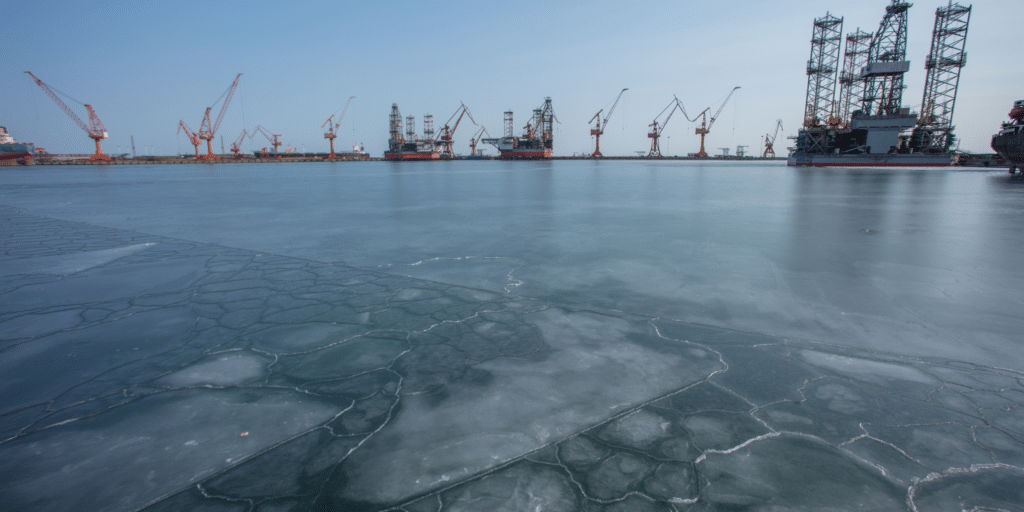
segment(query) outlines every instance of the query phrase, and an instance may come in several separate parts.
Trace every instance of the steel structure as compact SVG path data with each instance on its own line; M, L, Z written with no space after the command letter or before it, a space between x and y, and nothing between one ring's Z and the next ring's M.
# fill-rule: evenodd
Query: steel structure
M329 139L330 143L330 153L327 157L328 160L333 160L337 158L334 146L334 139L338 136L336 131L343 119L351 100L355 98L355 96L350 96L345 105L337 121L332 124L332 120L336 114L332 114L321 127L321 129L326 126L329 129L324 134L324 138Z
M859 72L867 65L871 39L874 35L858 28L853 34L847 34L843 68L839 76L839 96L835 104L836 114L840 125L846 127L849 123L853 112L860 109L864 90L864 81Z
M966 60L965 46L972 6L965 7L950 1L947 6L938 8L936 12L930 51L925 64L927 73L922 102L922 110L911 144L917 152L935 153L948 151L954 141L952 120L961 70Z
M600 137L604 132L608 122L616 107L623 93L629 89L624 87L620 92L612 106L603 120L600 116L604 109L599 110L589 122L596 122L595 127L590 130L590 134L595 137L595 150L591 156L591 157L595 158L603 156L600 151Z
M837 18L828 13L825 17L814 19L811 51L806 70L808 77L804 123L804 127L811 128L829 124L835 111L833 107L841 41L843 18Z
M423 131L424 139L434 139L434 134L433 117L430 113L423 116Z
M280 145L284 145L277 139L282 135L278 134L272 134L263 127L258 125L254 130L252 136L254 137L257 132L267 138L274 148L274 154L280 158L278 149ZM264 146L261 156L264 157L269 156Z
M389 117L389 151L396 152L400 151L401 147L405 140L402 134L402 129L403 125L402 120L402 115L398 108L397 104L393 104L391 113Z
M414 141L417 139L415 125L415 116L407 116L405 125L406 139L408 141Z
M707 113L709 109L707 109L699 115L702 119L702 125L696 129L695 133L701 136L700 149L696 156L703 158L709 157L705 150L705 137L710 131L713 125L731 97L740 87L738 85L729 93L717 111L711 118L710 122L707 122L706 112Z
M215 122L212 122L210 116L212 107L207 107L199 130L194 133L183 120L179 120L179 134L183 129L189 138L191 144L195 147L196 157L202 160L217 160L220 158L212 152L212 141L221 123L235 91L238 85L242 73L239 73L229 88L217 101L224 97L223 103ZM200 156L199 151L199 147L204 139L207 145L208 154Z
M83 104L88 112L89 124L87 125L58 97L50 87L29 71L26 71L40 88L83 130L87 133L89 137L95 141L95 153L88 159L91 161L111 161L113 159L103 153L100 140L108 139L108 132L93 109L89 104Z
M230 151L234 154L234 158L238 159L242 158L241 153L241 145L243 141L246 137L251 137L248 133L246 129L243 130L239 136L231 145Z
M647 156L649 158L662 157L660 149L660 138L663 131L676 110L680 110L684 116L688 121L693 122L700 116L704 114L708 109L706 109L692 119L688 116L682 103L675 95L673 99L655 118L653 122L649 126L652 130L648 133L648 137L652 139L651 148ZM658 119L668 111L668 114L663 122L659 124Z
M765 139L765 148L762 157L766 158L770 156L772 158L776 157L773 147L779 131L783 128L783 124L782 119L778 119L772 134L766 134Z
M475 126L477 125L470 112L467 107L463 103L455 112L445 124L441 131L437 140L441 143L441 158L450 159L454 158L453 145L453 136L464 116L468 116ZM455 120L454 126L451 125L454 118Z
M872 38L867 65L862 71L862 76L865 80L862 112L868 115L899 115L902 107L902 95L905 88L904 75L909 69L909 63L906 59L908 12L913 4L899 0L892 0L880 25L879 29Z
M481 126L481 129L471 138L470 142L471 152L471 156L478 156L477 147L478 144L485 134L489 134L486 129L486 127Z

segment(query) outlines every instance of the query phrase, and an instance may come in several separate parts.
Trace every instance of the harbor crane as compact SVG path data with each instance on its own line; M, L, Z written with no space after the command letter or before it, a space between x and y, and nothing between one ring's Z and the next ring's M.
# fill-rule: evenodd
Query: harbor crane
M595 137L596 144L595 146L595 150L591 156L593 158L603 157L600 151L600 137L604 132L609 120L613 113L623 93L629 89L624 87L620 92L612 106L602 121L600 116L604 109L599 110L589 122L596 122L595 127L590 130L590 134Z
M707 108L701 115L702 117L701 126L696 129L695 133L701 136L700 150L696 155L697 157L706 158L708 155L705 150L705 136L710 132L711 128L715 122L734 92L740 88L738 85L737 87L733 88L714 115L711 117L710 122L707 122L706 116Z
M88 159L91 161L109 161L114 160L109 156L104 154L101 145L101 140L108 139L108 132L93 109L90 104L83 104L88 113L89 121L89 125L87 125L58 97L50 87L29 71L24 72L29 74L35 82L79 127L87 133L89 137L95 141L95 153Z
M652 145L647 157L661 157L660 146L659 141L662 133L674 113L677 109L681 111L683 115L688 121L692 122L696 120L696 115L692 120L687 114L683 105L679 99L674 96L672 102L661 111L650 126L651 130L647 136L652 139ZM666 111L670 112L663 122L659 124L658 120Z
M782 119L778 119L772 134L766 134L765 139L765 148L762 157L767 158L771 156L772 158L776 157L776 153L774 152L773 145L780 130L783 129L783 124Z
M274 154L280 159L280 155L278 150L279 146L284 145L277 139L282 135L276 134L272 134L260 125L258 125L254 130L252 136L254 137L256 133L259 133L266 137L273 147ZM264 146L261 157L270 157Z
M234 159L238 159L242 158L241 153L241 145L244 139L248 136L251 138L246 129L244 129L236 140L236 141L231 144L231 151L234 155Z
M328 160L333 160L338 158L335 153L334 144L334 140L337 136L336 129L340 126L351 100L356 96L350 96L336 123L332 123L332 120L336 114L332 114L322 126L321 128L326 126L328 129L326 133L324 133L324 138L329 139L330 143L330 153L327 157Z
M179 122L179 131L184 130L192 143L195 147L197 158L201 160L217 160L220 158L212 152L212 141L221 123L235 91L238 85L242 73L239 73L232 84L226 92L221 96L224 100L221 108L215 122L211 122L211 113L212 107L207 107L199 130L195 133L187 126L183 120ZM206 141L208 152L206 155L199 156L199 146L204 139Z
M481 126L481 129L471 138L470 142L471 152L471 156L478 156L477 149L476 149L478 144L482 138L484 134L489 135L485 127Z
M440 132L437 139L440 143L441 147L440 157L444 159L450 159L454 158L453 146L453 136L459 125L463 116L468 115L473 124L477 125L467 107L462 103L461 105L450 118ZM454 126L450 126L453 119L456 119Z

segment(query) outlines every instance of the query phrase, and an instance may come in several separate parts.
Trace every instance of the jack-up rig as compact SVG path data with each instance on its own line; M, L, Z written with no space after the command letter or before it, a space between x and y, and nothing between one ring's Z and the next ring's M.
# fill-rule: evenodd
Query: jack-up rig
M911 68L906 56L908 11L913 4L900 0L891 0L877 32L872 35L859 30L848 36L842 71L836 80L843 20L829 14L814 21L811 54L807 67L808 83L804 122L788 160L790 166L949 166L953 160L951 149L955 142L952 120L960 74L966 60L965 46L971 9L950 1L947 6L937 8L930 51L925 63L927 73L920 115L911 113L909 108L903 108L904 74ZM838 100L835 90L839 86Z
M590 134L595 137L595 150L591 156L594 158L604 157L600 151L600 138L603 134L607 126L608 122L614 111L623 93L629 89L627 88L623 88L612 105L607 114L603 119L600 116L604 109L599 110L589 122L596 122L595 127L590 130Z
M467 116L476 125L468 108L462 103L436 136L434 131L433 116L428 114L423 117L423 137L416 137L415 116L406 117L404 124L397 104L393 104L391 113L389 117L389 149L383 153L386 160L400 161L407 160L429 160L450 159L454 158L453 146L455 133L463 117ZM404 126L406 135L401 132Z
M103 153L100 140L108 139L108 132L96 114L92 107L88 104L83 104L87 110L89 119L88 127L50 88L30 71L26 71L40 88L83 130L87 133L89 137L95 141L95 153L88 159L91 161L111 161L113 159Z
M332 123L332 121L336 113L331 115L321 127L321 128L326 127L329 129L324 134L324 138L329 139L330 143L330 152L326 159L329 160L334 160L338 158L335 152L334 145L334 140L337 136L336 129L340 126L351 100L355 98L355 96L350 96L336 122Z
M186 124L183 120L179 120L179 133L184 130L191 143L195 148L196 158L202 160L219 160L220 158L212 152L212 141L222 121L242 74L239 73L230 87L222 96L224 99L222 107L215 122L211 123L210 113L213 107L207 107L200 128L199 132L193 132ZM208 154L200 156L199 149L202 140L206 140Z
M504 137L483 139L481 141L496 146L500 153L500 158L507 159L544 159L553 157L553 124L558 121L553 111L551 98L547 97L541 107L534 109L531 121L525 126L523 136L514 136L513 111L504 111Z

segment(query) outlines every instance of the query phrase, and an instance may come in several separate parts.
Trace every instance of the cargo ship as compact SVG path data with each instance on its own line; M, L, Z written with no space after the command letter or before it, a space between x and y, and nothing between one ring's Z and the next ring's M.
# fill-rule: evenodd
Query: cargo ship
M552 107L551 97L547 97L540 108L535 109L530 122L525 126L523 136L514 136L513 111L504 112L504 136L500 138L494 138L482 139L482 142L494 145L500 152L499 158L506 159L547 159L553 157L553 124L556 119Z
M433 120L431 115L424 116L424 133L422 138L416 137L415 118L411 116L406 118L404 123L397 104L393 104L389 120L389 132L388 149L384 153L384 159L394 161L419 160L439 160L441 156L441 146L433 136ZM405 129L405 134L403 137L403 125Z
M34 157L35 148L33 143L19 143L11 136L6 127L0 126L0 160L15 160Z
M1019 170L1024 174L1024 100L1017 100L1009 114L1011 121L1003 123L999 132L992 137L991 146L998 154L1009 163L1009 173L1014 174Z
M901 0L891 0L878 31L872 34L860 30L846 36L846 50L843 59L839 58L843 19L830 15L815 19L811 57L807 64L808 85L803 127L799 131L788 158L789 166L838 167L937 167L954 165L958 161L953 150L956 138L953 132L952 118L961 69L966 63L965 45L971 9L952 2L948 6L937 8L930 52L925 63L927 73L920 115L901 106L905 74L911 68L906 56L908 12L912 4Z

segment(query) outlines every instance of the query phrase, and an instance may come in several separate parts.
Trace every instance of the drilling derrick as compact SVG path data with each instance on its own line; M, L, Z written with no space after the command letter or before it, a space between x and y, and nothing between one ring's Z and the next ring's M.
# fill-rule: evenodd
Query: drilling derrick
M825 17L816 19L814 23L811 52L806 71L808 76L807 92L804 119L804 128L815 128L834 123L832 116L835 111L833 105L838 67L843 19L834 17L828 12Z
M424 139L433 139L434 137L433 117L430 113L423 116L423 131Z
M835 106L837 110L836 116L843 127L848 126L853 112L859 110L863 95L864 83L859 71L867 65L871 39L873 35L858 28L855 33L847 35L843 69L839 76L839 97Z
M405 141L402 132L403 123L402 122L402 116L397 105L398 104L393 104L391 113L389 119L389 151L394 152L400 152L402 145Z
M952 120L961 69L965 64L966 55L965 46L972 6L965 7L950 1L947 7L937 8L930 51L925 64L927 74L922 103L922 111L911 139L911 149L916 152L933 153L947 153L955 141Z
M407 116L406 119L405 129L406 131L406 141L413 141L417 140L416 134L415 123L415 116Z
M905 73L909 70L909 63L906 59L907 31L908 11L912 4L898 0L892 0L880 25L871 42L867 66L863 69L861 75L865 80L863 104L863 112L867 115L900 115Z

